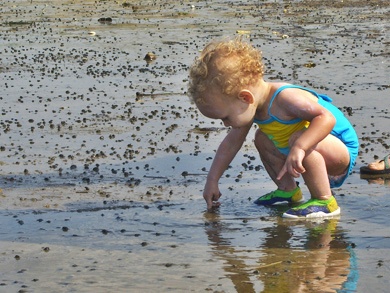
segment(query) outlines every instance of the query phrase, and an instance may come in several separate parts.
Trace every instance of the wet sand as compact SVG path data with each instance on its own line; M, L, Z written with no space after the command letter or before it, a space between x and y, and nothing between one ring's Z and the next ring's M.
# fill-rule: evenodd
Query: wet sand
M362 180L359 175L360 167L389 153L389 26L390 6L388 1L250 1L242 2L214 1L181 2L171 1L34 1L4 1L0 10L0 74L2 79L0 130L0 292L199 292L386 292L390 281L390 234L388 225L390 187L382 181ZM216 149L228 130L218 121L212 121L201 116L185 96L188 67L206 43L214 38L233 36L243 32L263 52L268 80L280 80L310 87L330 95L355 126L360 139L361 149L354 172L342 187L334 190L343 214L339 219L319 221L288 221L279 217L287 207L272 208L255 206L252 202L255 198L275 188L262 166L252 142L254 127L242 150L221 179L222 206L216 214L206 213L202 192L205 177ZM157 58L149 62L143 58L151 51ZM307 188L302 184L305 198L310 197Z

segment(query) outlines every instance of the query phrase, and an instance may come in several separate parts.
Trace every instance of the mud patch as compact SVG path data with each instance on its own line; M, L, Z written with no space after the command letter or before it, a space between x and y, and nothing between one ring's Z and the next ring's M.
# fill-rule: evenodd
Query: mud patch
M386 232L389 207L387 198L390 194L388 185L360 180L359 167L389 152L389 109L386 99L389 95L389 1L305 1L189 2L33 1L5 1L0 9L0 73L2 82L0 128L0 216L1 220L0 291L41 292L135 291L288 292L303 288L308 291L384 291L388 288L390 235ZM186 97L188 67L206 43L216 37L232 36L242 34L263 51L267 79L286 81L310 87L329 94L355 125L361 144L359 159L353 173L344 186L334 191L343 213L340 219L315 222L284 221L279 217L287 207L271 208L254 206L252 200L274 188L261 163L252 142L254 127L241 151L221 180L223 205L217 214L206 214L202 191L205 177L219 143L228 131L221 123L203 118ZM306 198L309 191L301 184Z

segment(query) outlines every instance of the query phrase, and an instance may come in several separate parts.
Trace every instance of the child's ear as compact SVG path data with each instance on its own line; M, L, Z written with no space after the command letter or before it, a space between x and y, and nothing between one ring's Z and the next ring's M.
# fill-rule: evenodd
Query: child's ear
M254 101L254 97L251 91L244 89L245 90L241 90L238 96L239 99L245 103L250 104L252 104Z

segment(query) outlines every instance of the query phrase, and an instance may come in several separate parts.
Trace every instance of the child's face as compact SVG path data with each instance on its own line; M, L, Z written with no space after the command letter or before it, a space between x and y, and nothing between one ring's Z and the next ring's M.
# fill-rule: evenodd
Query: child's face
M200 112L205 116L212 119L221 119L225 126L229 126L235 128L242 127L254 122L253 121L256 109L252 104L245 102L238 97L227 96L223 94L218 90L212 90L206 92L203 98L205 102L197 105Z

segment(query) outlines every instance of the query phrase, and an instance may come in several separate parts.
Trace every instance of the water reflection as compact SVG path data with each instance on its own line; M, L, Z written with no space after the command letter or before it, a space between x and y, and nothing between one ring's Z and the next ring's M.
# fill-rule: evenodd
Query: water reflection
M385 177L367 178L363 176L361 176L361 179L367 180L368 184L374 184L385 185L390 186L390 178Z
M278 218L274 221L265 222L255 218L253 224L241 225L241 228L234 226L238 224L225 219L218 213L205 213L206 223L205 229L213 255L224 261L225 277L230 278L238 292L332 292L354 292L356 288L358 277L356 258L354 251L346 240L346 233L338 225L338 219L325 219L314 221L294 221ZM244 238L251 233L258 235L257 240L253 241ZM253 229L255 222L264 224L261 228ZM244 222L240 218L238 222Z

